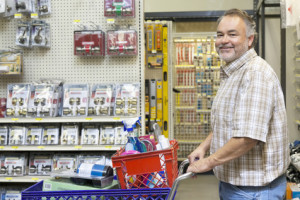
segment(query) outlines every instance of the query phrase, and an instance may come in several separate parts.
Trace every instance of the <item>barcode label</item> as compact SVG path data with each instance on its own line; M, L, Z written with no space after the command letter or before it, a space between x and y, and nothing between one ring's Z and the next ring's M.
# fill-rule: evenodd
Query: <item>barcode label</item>
M44 189L51 190L52 186L50 183L45 183L44 185Z

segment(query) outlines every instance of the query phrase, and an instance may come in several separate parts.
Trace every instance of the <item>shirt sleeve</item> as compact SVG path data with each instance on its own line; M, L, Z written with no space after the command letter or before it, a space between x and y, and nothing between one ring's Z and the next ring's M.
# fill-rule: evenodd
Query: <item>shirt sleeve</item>
M274 104L274 89L274 85L271 80L266 77L263 72L259 71L249 71L245 76L240 89L235 109L235 112L233 116L233 137L247 137L261 141L266 143L266 138L268 133L270 118L271 120Z

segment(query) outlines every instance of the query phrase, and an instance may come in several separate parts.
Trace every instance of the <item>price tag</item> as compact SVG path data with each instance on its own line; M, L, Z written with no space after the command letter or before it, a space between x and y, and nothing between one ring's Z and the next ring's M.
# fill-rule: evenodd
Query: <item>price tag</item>
M74 23L80 23L80 20L74 20Z
M12 178L10 177L6 177L5 180L10 181L12 181Z
M118 121L121 119L118 117L114 117L113 120Z
M115 19L111 18L112 19L107 19L107 23L110 24L114 24L115 23Z
M39 146L36 148L40 149L44 149L46 147L44 146Z
M10 148L14 149L18 149L20 147L18 146L13 146Z
M105 146L106 149L112 149L112 146Z
M78 149L82 149L82 146L76 146L73 148Z
M18 118L11 118L12 121L18 121L20 119Z
M36 13L31 13L31 18L33 19L37 19L38 18L38 14Z
M0 149L4 149L4 146L0 146Z
M85 120L90 121L94 120L92 119L94 118L85 118Z
M34 120L38 121L42 121L44 119L42 118L37 118Z
M22 14L18 13L17 12L14 16L15 19L21 19L22 18Z
M152 53L157 53L157 50L152 50Z
M38 178L33 177L32 180L34 181L38 181L40 179Z

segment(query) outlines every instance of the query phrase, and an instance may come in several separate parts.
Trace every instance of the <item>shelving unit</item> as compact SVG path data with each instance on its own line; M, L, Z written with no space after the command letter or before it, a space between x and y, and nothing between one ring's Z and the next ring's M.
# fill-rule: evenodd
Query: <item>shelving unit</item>
M0 146L0 151L5 151L12 152L10 151L18 152L31 151L29 152L35 151L44 152L42 151L48 152L46 151L56 152L69 151L73 152L88 151L115 151L120 149L123 145L68 145L70 146L64 145L55 145L41 146L43 145L37 146L22 146L18 145L20 146Z
M174 96L174 138L177 139L181 147L178 153L179 160L183 160L185 158L204 140L211 130L210 125L210 111L214 96L215 96L219 86L219 73L221 61L214 49L214 42L215 40L214 33L204 33L200 35L188 36L181 34L174 34L174 47L173 60L175 64L173 70L173 82L174 88L179 91Z
M86 83L90 84L99 83L140 83L140 97L137 116L141 116L143 123L144 119L144 71L143 64L144 66L144 29L143 25L144 21L144 10L143 0L135 0L135 18L116 19L112 20L104 17L104 0L96 0L78 1L68 0L60 1L56 0L51 2L52 6L52 11L51 15L42 19L51 25L51 49L46 49L40 48L24 49L24 61L23 74L18 76L7 76L1 75L0 86L0 97L6 97L7 93L7 85L11 83L29 83L37 81L41 78L56 79L60 79L67 83ZM86 25L91 23L97 25L105 32L112 30L118 25L124 27L129 27L137 31L138 43L138 55L134 56L117 56L91 57L75 56L73 44L74 37L73 33L77 25ZM71 123L95 123L103 125L114 123L120 123L124 120L131 117L117 117L113 116L105 117L85 116L87 117L66 117L44 118L0 118L0 125L38 124ZM112 152L120 149L120 145L75 145L66 146L62 145L36 146L27 146L0 146L0 153L15 152L71 152L75 154L83 152ZM10 47L15 47L15 41L17 26L17 19L13 19L9 20L0 18L0 49L6 49ZM26 176L19 177L0 177L0 182L5 183L34 183L50 177L44 176ZM142 128L140 134L146 134Z

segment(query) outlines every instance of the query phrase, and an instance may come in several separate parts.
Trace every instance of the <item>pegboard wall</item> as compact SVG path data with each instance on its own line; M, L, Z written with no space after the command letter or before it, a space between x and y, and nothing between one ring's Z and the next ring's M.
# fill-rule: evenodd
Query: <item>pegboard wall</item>
M50 24L51 28L51 49L46 49L40 48L24 49L24 66L22 75L0 75L0 97L6 97L7 84L12 83L28 83L39 80L40 78L63 79L65 83L114 83L137 82L141 83L141 94L144 94L144 58L143 51L144 47L143 6L143 0L135 0L135 18L120 19L116 19L114 24L110 24L104 16L104 0L51 0L51 7L52 12L50 16L40 18ZM95 57L86 57L74 56L73 43L73 32L76 27L74 20L79 20L82 25L93 23L100 26L101 31L113 30L116 25L133 27L138 33L138 56L115 56ZM0 18L0 49L19 48L15 45L15 41L17 26L17 19L6 19ZM30 18L26 20L30 21Z

